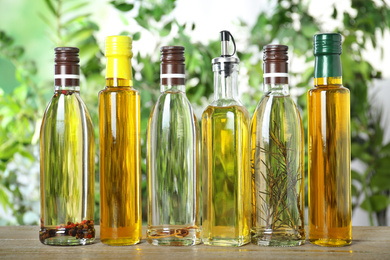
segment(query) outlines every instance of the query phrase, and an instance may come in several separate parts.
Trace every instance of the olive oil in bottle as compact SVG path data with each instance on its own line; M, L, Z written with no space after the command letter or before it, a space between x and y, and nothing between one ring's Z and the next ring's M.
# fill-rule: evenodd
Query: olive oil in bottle
M95 238L94 219L95 155L95 142L92 122L88 110L80 97L79 76L80 72L79 65L79 49L71 47L60 47L55 49L55 92L46 110L42 121L40 137L41 156L40 160L41 174L40 178L41 198L41 217L40 240L43 244L52 245L79 245L92 244Z
M237 81L239 60L228 53L229 36L234 41L229 31L221 31L222 57L213 59L214 83L214 90L215 96L214 101L204 110L202 118L203 186L203 231L203 241L206 245L229 246L240 246L250 242L250 224L251 210L250 205L251 193L249 163L249 113L238 99L237 88Z
M107 74L106 79L106 88L99 93L99 119L100 141L100 207L101 211L100 236L102 243L110 245L132 245L140 242L142 221L141 216L140 176L140 96L138 91L133 88L133 80L130 60L133 54L131 48L131 38L126 36L111 36L106 39Z
M352 239L351 230L351 206L350 141L350 105L349 90L342 86L342 74L340 57L341 51L341 34L318 34L314 36L315 74L315 87L308 91L308 140L309 170L309 239L311 243L322 246L343 246L351 244Z

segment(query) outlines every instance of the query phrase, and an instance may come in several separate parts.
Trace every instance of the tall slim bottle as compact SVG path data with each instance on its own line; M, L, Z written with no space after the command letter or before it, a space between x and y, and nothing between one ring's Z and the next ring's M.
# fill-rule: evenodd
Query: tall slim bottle
M239 59L227 53L228 49L229 37L235 42L228 31L221 31L222 56L213 59L214 83L214 101L204 110L202 118L203 186L203 220L202 224L203 242L207 245L230 246L240 246L250 242L251 196L251 191L249 165L249 113L238 99L237 86Z
M200 141L198 124L191 105L185 94L185 66L184 47L178 46L166 46L161 48L161 93L151 113L149 120L147 138L147 165L148 187L148 219L147 238L148 242L154 245L192 245L201 243L200 207L199 155L199 145Z
M41 127L40 138L41 157L40 164L41 174L40 178L41 198L41 217L40 240L43 244L54 245L83 245L93 243L95 237L94 220L95 152L95 142L92 122L88 110L80 97L79 76L80 72L79 65L79 49L71 47L60 47L55 49L55 92L44 114Z
M264 49L264 95L256 109L251 122L251 155L252 177L252 226L251 233L252 243L265 246L291 246L302 245L305 241L304 218L304 138L302 121L298 110L289 93L288 78L288 47L284 45L266 45Z
M107 59L106 82L106 88L99 93L100 164L100 201L101 217L100 226L101 232L100 236L102 243L110 245L132 245L140 242L142 221L141 217L140 174L140 96L138 91L133 88L133 80L131 63L132 51L131 47L132 41L129 36L111 36L106 38L106 55Z
M315 71L314 78L315 87L308 91L308 123L309 187L309 239L311 243L322 246L343 246L351 244L352 239L351 232L351 207L350 142L350 103L349 90L342 86L342 72L340 56L341 52L341 34L330 33L332 34L318 34L314 36Z

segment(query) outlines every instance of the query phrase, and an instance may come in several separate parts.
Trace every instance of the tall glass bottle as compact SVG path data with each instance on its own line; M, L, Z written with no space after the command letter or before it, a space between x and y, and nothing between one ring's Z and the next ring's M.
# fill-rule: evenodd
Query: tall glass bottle
M40 178L41 198L41 217L40 240L43 244L54 245L80 245L91 244L95 238L94 219L95 155L95 142L92 122L88 110L80 97L79 76L79 49L70 47L60 47L55 49L55 92L44 114L41 127L40 138L41 158L40 162L41 174Z
M308 151L309 161L308 165L309 173L309 239L311 243L323 246L343 246L351 244L352 239L351 230L351 207L350 140L350 104L349 89L342 87L342 72L340 56L342 52L341 45L341 35L336 33L318 34L314 36L314 51L315 59L314 88L308 91Z
M201 240L200 211L200 188L198 156L199 150L199 128L192 107L185 94L185 66L184 47L178 46L167 46L161 48L161 94L151 113L149 120L147 138L147 165L148 187L148 219L147 238L148 242L154 245L190 245L199 244Z
M202 118L203 186L203 220L202 224L203 242L207 245L230 246L240 246L250 242L250 222L251 214L250 201L251 193L249 163L249 113L239 100L237 90L237 82L239 59L227 54L229 40L229 36L233 39L228 31L221 31L222 56L213 59L214 83L214 101L204 110Z
M142 221L141 217L140 174L140 96L138 91L133 88L133 80L131 63L130 59L133 55L131 48L132 40L127 36L111 36L106 38L106 55L107 59L106 82L106 88L99 93L99 119L100 141L100 207L101 211L100 236L102 243L110 245L132 245L140 242Z
M251 122L251 155L252 177L252 227L251 231L252 243L264 246L293 246L305 244L304 216L304 138L302 121L298 110L289 93L288 78L288 47L283 45L266 45L264 49L264 95L256 109Z

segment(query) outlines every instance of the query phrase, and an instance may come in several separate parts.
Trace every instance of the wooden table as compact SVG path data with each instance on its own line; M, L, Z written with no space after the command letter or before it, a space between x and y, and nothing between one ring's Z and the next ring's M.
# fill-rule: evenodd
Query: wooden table
M42 245L38 239L39 227L35 226L4 226L0 228L0 259L56 259L60 258L75 259L86 259L90 258L99 259L113 259L124 258L139 259L143 258L158 259L185 259L189 258L206 259L234 259L238 258L245 259L253 258L260 259L348 259L390 259L390 227L352 227L353 241L351 246L336 248L328 248L311 245L309 242L302 246L285 248L271 247L260 247L251 244L237 248L219 247L214 247L202 245L187 247L171 247L155 246L149 245L144 239L140 244L133 246L115 247L104 245L99 241L99 227L96 228L98 236L97 240L93 245L68 247Z

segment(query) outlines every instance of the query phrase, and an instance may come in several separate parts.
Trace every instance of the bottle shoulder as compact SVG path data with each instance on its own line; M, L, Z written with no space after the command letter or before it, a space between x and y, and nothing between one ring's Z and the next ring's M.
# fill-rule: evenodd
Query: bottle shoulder
M326 85L324 86L316 86L310 89L307 93L310 95L313 93L323 92L327 92L345 94L349 94L350 92L350 90L342 85Z
M221 115L233 112L234 114L238 114L242 115L242 117L249 119L250 116L248 111L243 105L239 104L227 106L216 106L212 104L211 104L206 107L207 108L203 111L202 118L208 117L212 117L215 114Z
M267 106L270 102L271 104L271 106L277 104L283 103L284 104L283 107L286 106L286 105L291 107L292 106L296 107L296 105L293 99L290 95L274 95L271 93L268 93L264 94L258 103L256 108L255 111L257 111L261 109L265 106Z
M210 106L217 107L225 107L238 106L242 106L243 108L243 105L240 100L234 98L230 98L228 99L217 99L213 101L210 105Z
M263 120L263 118L268 118L264 120L270 120L268 119L275 116L279 117L283 115L284 120L294 120L302 121L299 110L296 104L293 99L289 96L279 96L265 95L259 102L256 108L252 117L252 124L255 120L257 122Z
M174 113L179 116L190 113L190 114L194 114L192 106L185 93L181 92L163 92L159 97L154 105L152 110L151 112L151 116L157 113L157 114L162 113Z
M99 94L99 95L103 95L120 94L128 94L138 96L140 95L139 91L132 87L107 87L106 85L106 88L100 91Z
M81 115L79 116L85 115L87 122L92 124L92 121L90 117L90 114L85 103L82 99L79 93L71 93L65 94L60 92L56 92L53 96L49 102L47 106L43 117L46 118L52 117L59 121L61 119L65 120L65 117L58 116L59 114L68 115L71 117L74 115Z

